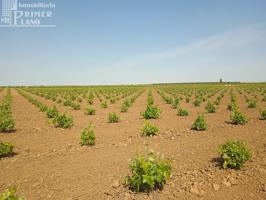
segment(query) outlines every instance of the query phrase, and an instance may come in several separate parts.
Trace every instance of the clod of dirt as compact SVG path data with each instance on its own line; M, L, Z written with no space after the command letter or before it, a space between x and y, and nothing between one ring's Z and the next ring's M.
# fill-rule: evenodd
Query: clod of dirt
M203 196L205 192L198 187L203 184L197 182L193 182L191 188L190 187L190 192L199 196Z
M231 183L227 181L221 181L223 182L221 183L227 187L231 187Z
M213 185L212 185L214 190L217 191L220 189L220 185L216 184L217 183L213 183Z

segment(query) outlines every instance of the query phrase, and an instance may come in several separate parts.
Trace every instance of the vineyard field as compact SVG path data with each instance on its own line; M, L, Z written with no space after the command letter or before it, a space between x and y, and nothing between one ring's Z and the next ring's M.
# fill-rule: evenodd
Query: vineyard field
M189 84L167 84L108 86L85 86L0 87L0 141L4 144L12 144L13 149L8 151L0 146L0 194L14 184L19 195L28 199L39 200L50 199L64 200L107 199L133 199L137 200L152 199L174 199L187 200L205 199L230 200L253 199L262 200L266 199L266 84L262 83L194 83ZM162 186L156 181L153 187L150 179L146 178L140 188L136 188L128 177L133 173L130 169L130 162L138 155L144 154L150 151L158 153L170 164ZM250 153L243 164L235 165L225 162L226 158L222 156L219 147L229 140L235 141L243 141Z

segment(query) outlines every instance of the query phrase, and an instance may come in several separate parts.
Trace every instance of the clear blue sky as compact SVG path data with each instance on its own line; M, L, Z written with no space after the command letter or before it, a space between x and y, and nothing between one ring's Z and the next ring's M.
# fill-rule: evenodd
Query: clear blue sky
M0 85L42 85L83 84L87 85L96 84L114 84L170 82L217 81L221 77L225 81L266 81L266 0L260 0L125 0L85 0L65 1L61 0L56 2L55 23L57 28L12 28L0 28Z

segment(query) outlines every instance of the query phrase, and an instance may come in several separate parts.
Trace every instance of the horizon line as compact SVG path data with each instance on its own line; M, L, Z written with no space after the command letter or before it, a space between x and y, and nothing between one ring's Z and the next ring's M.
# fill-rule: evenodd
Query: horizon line
M239 81L234 81L212 82L202 82L198 81L200 82L170 82L152 83L134 83L116 84L94 84L90 85L82 84L72 84L74 85L68 84L53 85L48 84L46 85L42 84L38 85L39 84L19 85L0 85L0 87L84 87L103 86L133 86L152 85L162 85L183 84L265 84L266 82L266 81L253 81L251 82L247 81L243 82Z

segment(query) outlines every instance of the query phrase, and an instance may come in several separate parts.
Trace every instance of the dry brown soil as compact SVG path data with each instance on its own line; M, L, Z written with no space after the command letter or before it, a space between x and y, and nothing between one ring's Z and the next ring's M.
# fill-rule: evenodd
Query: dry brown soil
M208 125L208 131L197 132L190 129L198 113L204 112L205 102L200 108L196 108L191 104L181 103L181 107L186 108L190 111L190 115L186 117L180 117L176 115L177 111L172 109L170 105L165 104L159 95L153 90L155 102L163 111L159 120L152 121L160 127L160 135L150 138L144 138L140 136L139 131L143 123L139 112L144 111L146 106L147 90L139 97L127 113L120 113L121 122L116 124L107 123L107 116L110 111L119 111L120 101L106 109L101 109L99 103L95 101L97 112L95 116L88 116L84 114L86 102L82 103L82 110L75 111L68 107L60 106L60 112L66 111L73 116L75 125L71 129L63 130L48 123L46 116L13 89L12 90L13 101L12 106L13 116L16 123L16 131L12 133L0 133L0 140L14 143L17 156L0 159L0 193L11 185L16 185L19 194L29 200L44 200L49 199L64 200L138 199L169 199L192 200L196 199L239 200L247 199L266 200L266 122L259 119L259 113L258 108L249 110L243 96L238 94L238 102L241 106L241 110L250 118L248 124L243 126L236 126L229 123L230 112L226 108L230 101L228 92L226 93L216 114L205 114ZM129 172L128 162L136 154L144 151L145 143L156 152L159 152L172 160L172 176L162 191L156 191L149 194L136 194L130 191L120 183ZM253 153L252 160L248 161L242 170L227 170L221 169L217 162L217 147L228 138L242 139L247 141ZM95 147L81 147L79 143L81 130L87 126L92 121L95 126L96 143ZM52 107L53 102L37 96L31 95ZM5 90L0 95L0 100L2 100Z

